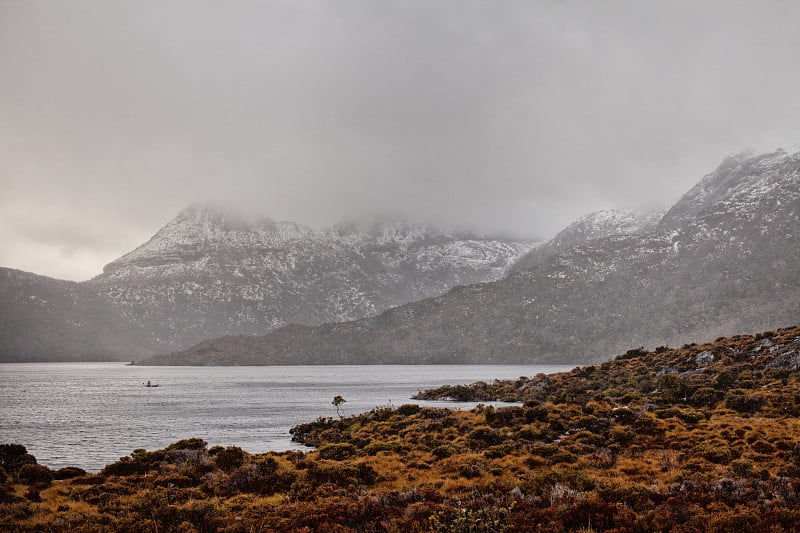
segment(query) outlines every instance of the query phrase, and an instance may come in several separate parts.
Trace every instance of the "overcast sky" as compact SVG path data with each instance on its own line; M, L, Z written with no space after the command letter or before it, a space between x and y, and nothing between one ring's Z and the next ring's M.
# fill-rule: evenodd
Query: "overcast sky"
M315 226L382 214L520 236L547 236L587 212L605 208L668 204L715 167L723 156L746 149L765 150L800 143L799 1L576 1L362 0L286 1L0 0L0 265L78 281L99 273L104 264L142 243L187 204L203 201Z

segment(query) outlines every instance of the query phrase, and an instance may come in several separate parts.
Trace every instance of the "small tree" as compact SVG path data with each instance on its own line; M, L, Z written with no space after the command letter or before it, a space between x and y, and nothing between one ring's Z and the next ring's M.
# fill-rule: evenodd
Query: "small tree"
M345 403L347 401L342 397L343 396L337 395L333 398L332 402L332 406L333 404L336 408L337 414L338 415L341 420L343 417L340 411L340 408L341 404Z

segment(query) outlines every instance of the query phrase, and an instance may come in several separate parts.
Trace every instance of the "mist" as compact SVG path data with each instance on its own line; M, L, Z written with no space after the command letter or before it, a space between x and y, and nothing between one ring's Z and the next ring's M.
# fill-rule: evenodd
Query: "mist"
M529 238L546 237L585 213L611 207L658 207L672 202L732 152L790 147L800 142L800 72L795 68L800 7L796 2L692 2L618 1L596 2L360 1L118 2L105 0L69 2L0 0L0 264L66 279L86 279L100 272L104 264L140 244L190 202L208 202L254 214L316 226L380 215Z

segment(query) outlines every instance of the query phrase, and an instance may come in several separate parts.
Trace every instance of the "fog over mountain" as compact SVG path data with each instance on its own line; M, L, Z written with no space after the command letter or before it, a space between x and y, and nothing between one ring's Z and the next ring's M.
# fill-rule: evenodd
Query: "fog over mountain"
M143 360L142 364L404 364L423 363L450 364L523 363L584 364L636 346L679 345L690 339L704 339L796 323L800 314L800 250L797 237L800 232L800 152L791 154L781 150L764 154L742 154L726 159L674 204L660 220L630 225L631 216L587 216L544 245L551 252L545 257L536 257L537 248L523 258L515 273L499 281L454 288L446 294L390 309L376 317L315 327L289 326L260 337L230 336L206 341L188 350ZM609 220L618 222L619 231L610 230ZM571 237L572 245L561 245Z
M800 45L800 3L789 1L752 2L528 1L248 1L234 2L85 0L70 2L0 0L0 265L65 279L86 280L100 273L103 266L143 242L192 201L209 201L280 220L297 220L318 228L349 219L363 220L377 214L526 238L551 236L586 213L615 208L661 207L672 203L725 156L747 147L763 152L798 142L800 70L793 68Z
M531 243L473 234L447 232L434 227L395 221L340 225L317 230L292 222L275 222L267 218L250 219L205 204L187 207L145 243L105 266L101 275L82 283L57 280L27 272L0 267L0 361L128 359L185 348L209 338L234 334L262 334L289 324L317 325L372 316L394 306L442 294L453 286L493 281L503 278L513 263L532 248Z

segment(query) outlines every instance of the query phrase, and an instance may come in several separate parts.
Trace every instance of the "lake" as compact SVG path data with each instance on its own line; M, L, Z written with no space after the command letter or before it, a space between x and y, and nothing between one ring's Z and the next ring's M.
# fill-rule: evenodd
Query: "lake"
M25 445L41 464L54 468L74 465L93 472L138 448L158 449L183 438L201 437L211 445L237 445L251 453L303 448L290 440L289 429L297 424L337 415L331 399L338 394L347 399L341 408L345 416L364 412L380 406L398 406L406 403L471 409L472 403L410 401L410 396L420 390L447 384L463 384L570 370L565 366L479 366L469 365L425 366L298 366L264 367L153 367L127 366L122 363L0 363L0 443L17 443ZM143 385L148 380L160 386L148 388Z

